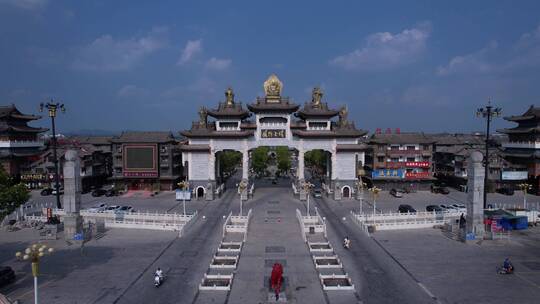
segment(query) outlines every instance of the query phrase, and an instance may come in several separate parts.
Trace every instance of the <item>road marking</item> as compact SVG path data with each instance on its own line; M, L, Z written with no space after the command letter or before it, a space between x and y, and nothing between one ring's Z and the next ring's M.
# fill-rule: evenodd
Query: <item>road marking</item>
M540 285L539 285L532 281L520 275L516 272L514 272L514 274L523 280L529 283L535 287L540 289Z

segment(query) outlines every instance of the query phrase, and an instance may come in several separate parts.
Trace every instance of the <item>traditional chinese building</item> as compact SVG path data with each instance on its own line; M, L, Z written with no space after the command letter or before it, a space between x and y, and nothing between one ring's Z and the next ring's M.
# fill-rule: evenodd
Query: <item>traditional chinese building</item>
M39 138L39 134L48 130L44 128L39 128L28 126L28 122L42 118L41 116L31 115L21 113L13 104L8 106L0 106L0 160L6 172L10 175L18 179L22 171L26 171L32 159L44 149L44 142Z
M507 179L526 181L532 185L534 193L540 194L540 108L532 106L521 115L505 117L504 119L518 124L517 127L498 130L501 133L507 134L509 138L508 142L503 143L504 153L505 157L513 164L513 170L505 173Z
M422 133L391 133L389 134L376 134L372 135L368 142L372 147L373 168L371 174L372 182L377 186L383 189L400 188L411 188L415 190L424 190L428 189L434 179L432 161L434 139Z
M271 75L263 84L265 96L256 98L254 102L247 105L247 109L239 102L235 101L233 91L229 88L225 93L225 101L219 103L216 109L201 108L199 121L193 123L191 129L180 133L187 138L187 144L182 146L183 158L187 177L197 196L204 196L208 199L213 199L213 194L219 182L216 174L220 165L216 157L217 153L227 150L242 152L242 179L251 183L249 171L251 151L258 147L288 147L297 163L294 174L294 182L297 187L306 179L304 172L304 156L306 152L317 149L325 151L328 156L327 172L325 185L327 191L334 194L335 198L352 197L359 172L364 163L364 156L367 145L358 142L367 132L356 128L353 122L348 121L346 107L340 110L332 109L322 100L323 94L319 87L313 90L312 99L301 108L289 98L282 95L283 85L276 75Z
M176 186L180 179L181 173L181 162L178 142L171 132L133 132L123 132L120 136L112 138L113 175L111 179L118 188L128 190L145 190L150 191L169 190L173 190Z

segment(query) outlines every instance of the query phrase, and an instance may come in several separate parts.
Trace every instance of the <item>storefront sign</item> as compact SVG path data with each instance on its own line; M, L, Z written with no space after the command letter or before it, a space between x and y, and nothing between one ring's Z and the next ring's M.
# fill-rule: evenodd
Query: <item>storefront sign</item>
M406 162L406 167L413 167L428 168L430 167L430 163L427 161L422 161L416 162L417 161L413 162Z
M261 131L261 138L284 138L286 137L286 133L285 130L276 130L268 129L264 129L262 130Z
M372 174L372 178L404 178L406 172L401 169L379 169L377 170L373 170Z
M176 191L176 200L190 200L191 198L191 190L189 190L189 189L185 191L178 189Z
M502 180L526 180L528 177L528 172L526 171L503 171L502 174Z
M410 179L428 178L431 177L429 170L428 172L407 172L405 176L405 178Z
M125 177L158 177L158 173L156 172L124 172L123 175Z

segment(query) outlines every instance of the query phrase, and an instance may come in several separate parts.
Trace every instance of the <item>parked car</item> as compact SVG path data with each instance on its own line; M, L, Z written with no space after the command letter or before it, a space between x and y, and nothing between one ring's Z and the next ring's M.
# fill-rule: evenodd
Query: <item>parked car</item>
M40 193L43 196L47 196L52 194L53 190L52 188L44 188L46 189L42 189Z
M59 187L59 191L60 195L63 195L64 193L64 189L63 187ZM52 190L51 194L54 195L56 195L56 189L52 189Z
M113 189L110 189L106 191L105 195L106 197L110 197L118 195L118 192L117 191Z
M399 198L403 197L403 191L401 189L397 189L393 188L390 190L390 194L397 198Z
M95 212L99 212L103 211L107 208L107 204L103 203L98 205L97 205L87 209L89 210L87 211Z
M431 191L432 193L436 193L445 194L445 195L450 193L448 189L446 187L442 186L438 186L432 185L431 187Z
M415 210L412 206L405 204L401 204L403 205L399 205L398 210L399 213L416 213L416 208Z
M11 267L7 266L0 266L0 287L1 287L14 282L16 277L15 278L15 273Z
M132 206L121 206L121 207L115 210L115 212L123 212L127 213L131 212L135 212L135 211Z
M121 208L120 206L116 205L111 205L113 206L109 206L105 208L104 212L115 212L120 208Z
M94 197L99 197L105 195L107 191L103 189L97 189L93 191L92 191L91 195Z
M500 188L496 190L499 193L506 195L513 195L514 193L514 189L506 187L502 188Z
M426 207L426 211L429 212L435 212L437 213L445 211L439 206L435 205L429 205L427 206Z
M313 192L313 196L316 198L321 198L322 196L322 190L320 189L315 189Z
M467 210L466 206L464 204L456 203L457 204L452 204L453 207L457 210L461 212L466 212Z

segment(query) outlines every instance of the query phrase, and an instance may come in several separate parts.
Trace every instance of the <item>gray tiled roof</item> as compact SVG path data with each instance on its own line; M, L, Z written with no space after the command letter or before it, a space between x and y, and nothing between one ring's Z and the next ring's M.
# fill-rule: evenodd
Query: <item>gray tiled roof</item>
M114 143L165 143L175 141L173 134L169 131L125 131L121 135L117 137L113 137L111 141Z
M393 144L426 144L435 143L435 140L431 137L423 133L394 133L392 134L376 134L372 135L369 141L370 143Z

